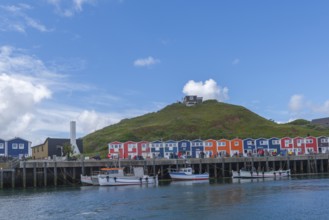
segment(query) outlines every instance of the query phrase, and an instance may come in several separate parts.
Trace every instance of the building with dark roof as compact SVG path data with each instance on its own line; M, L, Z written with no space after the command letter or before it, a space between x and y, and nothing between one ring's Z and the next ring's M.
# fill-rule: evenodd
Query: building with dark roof
M45 159L53 157L55 155L58 157L65 156L63 151L65 145L70 145L70 139L56 138L47 138L43 144L37 145L32 147L32 158L35 159ZM83 140L79 138L79 139L76 140L77 146L79 149L80 153L83 153Z
M329 127L329 117L325 118L313 119L311 122L311 124L319 125L327 127Z

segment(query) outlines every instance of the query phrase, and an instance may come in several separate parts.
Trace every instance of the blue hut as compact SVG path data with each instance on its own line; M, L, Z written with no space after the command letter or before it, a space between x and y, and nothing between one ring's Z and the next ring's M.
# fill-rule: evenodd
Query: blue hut
M163 141L158 140L156 141L150 142L150 146L151 152L153 158L163 158L164 156L164 152Z
M178 141L178 155L182 156L183 157L187 158L191 157L191 141L187 140L180 140L182 141Z
M251 138L246 138L248 139L244 139L243 142L244 156L251 156L252 154L256 154L256 149L255 140Z
M273 156L277 155L281 153L281 139L279 138L273 137L269 139L268 142L269 146L268 144L268 149L269 155L273 155Z
M257 154L260 156L264 156L268 151L268 139L264 138L258 138L260 139L256 139L255 143L256 151L257 149Z
M329 151L329 141L328 137L322 136L318 137L317 138L317 142L318 152L321 153L328 153Z
M6 141L2 139L0 139L0 156L6 156Z
M31 146L31 142L18 137L16 137L12 139L7 141L7 156L20 158L29 156L29 150Z
M192 140L191 143L192 157L195 158L204 158L204 144L203 140L199 139L195 139L197 140Z
M178 146L177 141L169 140L165 142L164 143L164 157L167 158L174 159L172 158L177 158L178 148Z

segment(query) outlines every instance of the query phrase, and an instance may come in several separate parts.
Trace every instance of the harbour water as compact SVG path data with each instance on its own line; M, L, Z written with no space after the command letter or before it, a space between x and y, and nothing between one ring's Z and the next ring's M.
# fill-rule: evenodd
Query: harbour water
M103 187L89 186L57 188L31 189L8 189L0 191L0 219L123 219L280 219L329 219L329 176L312 176L310 177L293 177L288 179L270 180L249 180L233 181L229 179L217 182L174 182L162 183L157 186L135 186Z

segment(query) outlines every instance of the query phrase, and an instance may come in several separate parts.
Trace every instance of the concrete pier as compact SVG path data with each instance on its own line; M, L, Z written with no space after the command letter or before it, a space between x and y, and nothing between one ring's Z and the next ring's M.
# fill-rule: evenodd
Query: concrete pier
M94 171L96 171L103 167L127 167L131 168L135 166L144 167L146 173L150 175L158 174L160 179L169 179L168 169L173 168L178 168L190 166L198 173L208 172L211 178L219 178L231 176L232 170L238 170L245 166L253 166L259 171L263 171L272 169L276 170L280 168L285 169L291 169L292 174L321 173L329 173L329 154L319 154L315 155L292 156L262 157L227 157L211 158L171 159L157 159L135 160L114 160L110 159L100 160L81 160L75 161L47 160L37 160L21 161L19 167L14 169L0 169L0 189L6 188L51 187L62 185L69 185L80 184L80 174L90 175Z

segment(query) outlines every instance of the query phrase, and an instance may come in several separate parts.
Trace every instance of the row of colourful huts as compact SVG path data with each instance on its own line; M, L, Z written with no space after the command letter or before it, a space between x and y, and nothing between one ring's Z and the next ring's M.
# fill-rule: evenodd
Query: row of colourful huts
M320 137L306 136L308 137L301 137L289 138L291 137L278 138L274 137L270 138L260 138L256 139L250 138L243 139L237 138L231 140L227 139L223 139L217 140L213 139L203 140L199 139L193 140L184 140L176 141L172 140L164 141L159 140L150 142L148 141L142 141L138 142L130 141L123 142L115 141L108 144L109 151L108 156L110 158L118 158L123 159L130 158L132 159L141 156L144 158L169 158L176 157L189 158L187 157L196 158L205 157L205 158L221 156L247 156L254 155L263 156L288 155L301 155L315 153L329 153L329 137L322 136Z

